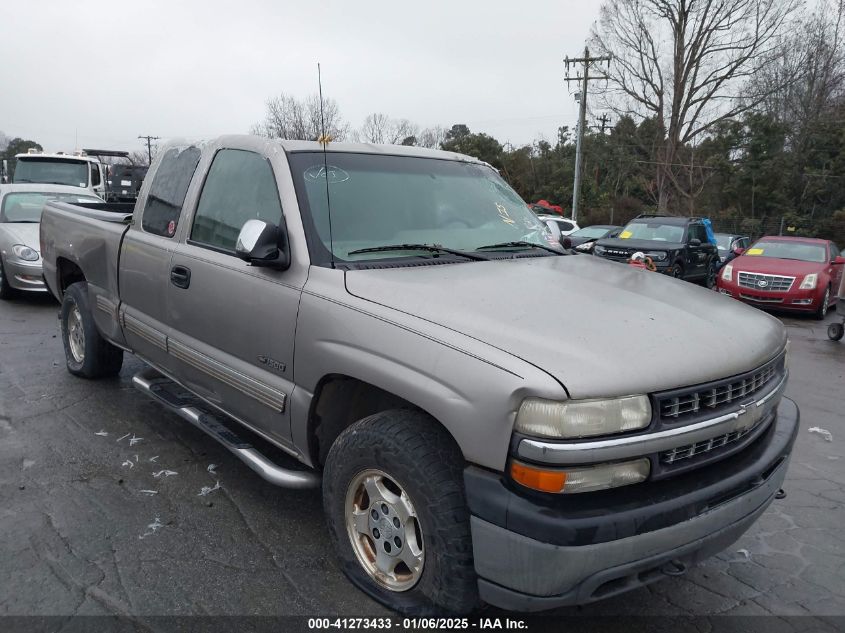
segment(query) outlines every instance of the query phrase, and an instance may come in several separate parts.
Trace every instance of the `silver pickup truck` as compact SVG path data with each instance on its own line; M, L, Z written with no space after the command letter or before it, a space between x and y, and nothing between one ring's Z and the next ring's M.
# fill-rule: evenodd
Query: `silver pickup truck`
M45 280L61 306L62 336L70 373L88 378L117 375L127 351L149 366L131 379L138 388L218 440L267 481L290 488L321 487L330 535L345 574L373 598L402 613L466 613L484 602L513 610L540 610L598 600L683 571L731 544L765 511L782 486L799 423L796 405L782 396L788 375L786 330L771 316L696 286L598 258L568 255L493 168L467 156L408 147L281 141L234 135L203 144L171 144L155 160L132 213L105 203L96 209L51 201L42 215L41 242Z

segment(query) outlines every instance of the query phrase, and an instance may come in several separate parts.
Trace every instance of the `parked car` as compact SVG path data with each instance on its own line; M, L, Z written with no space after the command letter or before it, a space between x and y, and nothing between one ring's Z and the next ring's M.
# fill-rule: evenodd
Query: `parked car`
M39 223L43 207L48 200L63 200L81 203L94 202L102 202L101 198L81 192L78 188L58 185L44 185L7 184L0 186L0 299L11 299L20 291L27 292L45 292L46 288L43 282L39 240Z
M724 266L719 276L718 287L721 293L758 307L812 313L819 319L824 319L830 306L838 303L837 290L842 282L845 259L835 244L828 240L795 237L765 236L754 243L752 247L740 252L740 256Z
M629 223L616 238L604 238L597 241L593 250L593 255L614 261L627 262L635 252L642 252L653 260L658 271L676 278L701 282L708 288L715 288L718 257L716 246L708 240L705 226L701 218L652 215L640 215Z
M737 249L747 249L750 243L750 237L741 235L722 233L715 233L715 237L717 242L717 248L720 262L724 263L730 254Z
M554 222L559 228L561 236L569 236L580 228L574 220L556 215L545 214L541 214L536 217L543 222L547 223L550 221Z
M127 349L148 365L132 378L139 389L213 437L267 481L290 488L321 488L330 537L346 575L373 598L402 613L466 613L484 602L508 609L540 610L612 596L684 569L730 545L764 512L782 486L798 427L798 409L783 394L788 375L785 328L776 318L700 288L591 257L576 257L548 246L546 229L492 167L471 157L414 147L284 141L236 135L195 146L169 145L156 157L131 215L105 204L93 209L60 202L48 202L41 225L45 280L61 302L61 334L69 373L86 378L115 375ZM560 325L536 316L567 314L578 309L564 346L549 346ZM271 459L249 442L256 433L291 456Z
M611 238L618 237L624 227L612 225L592 225L577 230L567 236L564 242L564 246L568 248L573 248L577 251L583 253L591 253L596 241L603 238Z

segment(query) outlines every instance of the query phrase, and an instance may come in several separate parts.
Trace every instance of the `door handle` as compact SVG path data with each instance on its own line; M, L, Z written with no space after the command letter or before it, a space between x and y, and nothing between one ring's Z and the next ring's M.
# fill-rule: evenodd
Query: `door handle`
M180 288L186 289L190 286L191 273L190 269L184 266L177 265L172 268L170 272L170 280L172 284Z

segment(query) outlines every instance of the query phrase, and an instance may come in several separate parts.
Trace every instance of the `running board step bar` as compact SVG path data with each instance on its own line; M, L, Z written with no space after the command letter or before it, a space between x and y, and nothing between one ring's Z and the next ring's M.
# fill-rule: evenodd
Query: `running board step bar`
M307 489L320 487L320 476L313 471L284 468L273 462L233 431L223 424L217 416L207 411L200 399L188 392L177 383L150 367L133 376L132 382L140 391L153 398L187 421L219 442L266 481L281 487L295 489Z

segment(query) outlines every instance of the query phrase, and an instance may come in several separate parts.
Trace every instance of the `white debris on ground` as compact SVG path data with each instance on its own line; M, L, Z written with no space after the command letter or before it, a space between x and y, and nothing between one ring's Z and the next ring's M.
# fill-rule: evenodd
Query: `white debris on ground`
M129 445L132 446L137 443L143 440L145 438L142 438L136 437L133 433L131 439L130 437Z
M207 472L211 473L212 474L216 474L216 471L217 465L212 463L207 468Z
M108 436L108 432L104 431L105 430L101 430L98 432L93 433L98 436L102 436L104 437Z
M751 555L748 549L738 549L736 553L741 555L742 556L744 560L749 560L751 559Z
M132 434L128 433L116 440L116 442L120 442L131 435Z
M33 460L28 459L24 459L22 463L22 468L25 470L31 467L35 464L35 461Z
M158 494L158 491L155 490L143 489L138 492L151 496Z
M812 427L807 430L811 433L815 433L820 435L824 437L827 442L833 442L833 436L831 432L825 429L818 427Z
M154 478L168 477L179 474L175 471L164 469L157 472L153 472L152 474Z
M124 467L128 466L130 469L134 467L134 463L130 460L125 460L121 465Z
M151 457L147 460L150 462L154 462L153 463L157 461L159 457L158 455Z
M218 480L214 487L203 486L200 492L197 496L206 496L212 492L221 488Z
M147 530L143 535L139 535L139 539L143 539L154 534L157 530L164 526L160 521L159 517L156 517L153 523L147 525Z

